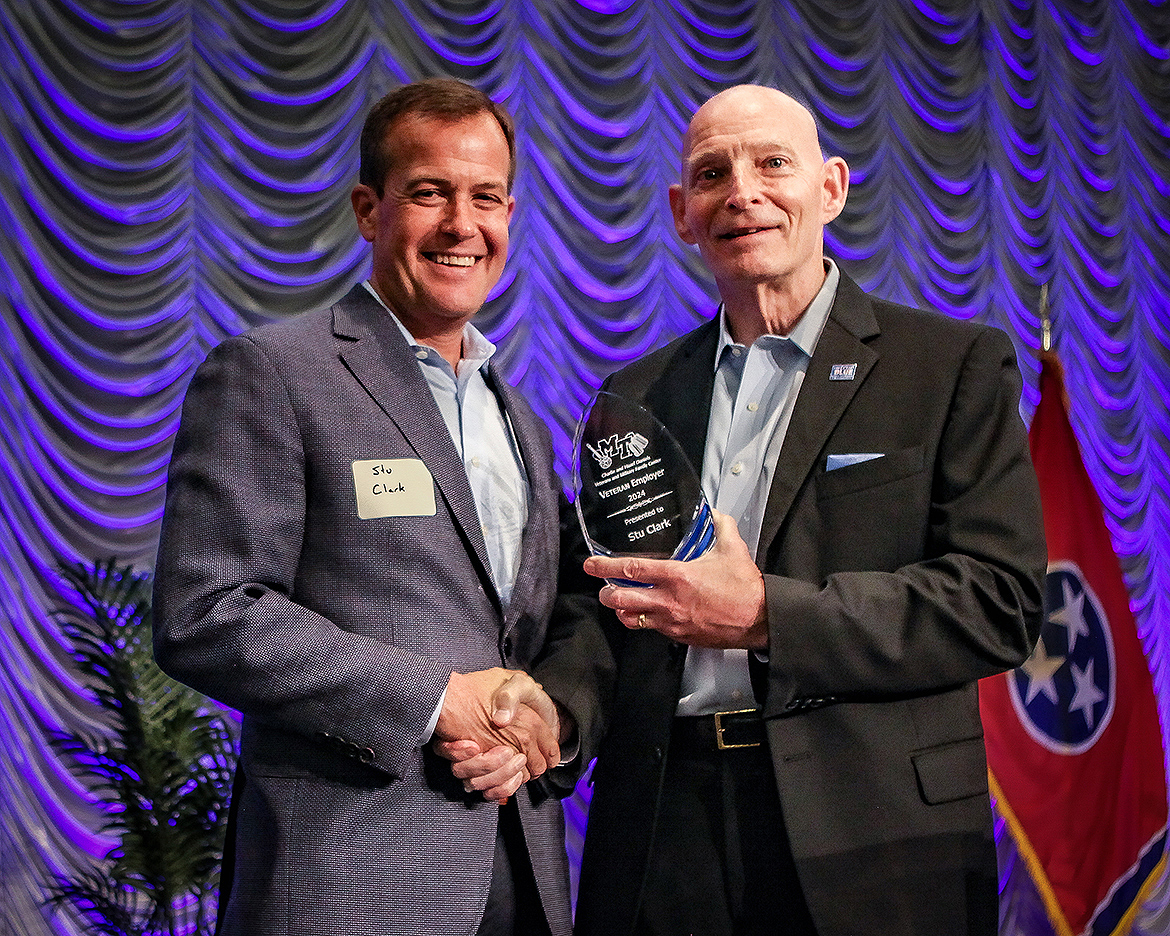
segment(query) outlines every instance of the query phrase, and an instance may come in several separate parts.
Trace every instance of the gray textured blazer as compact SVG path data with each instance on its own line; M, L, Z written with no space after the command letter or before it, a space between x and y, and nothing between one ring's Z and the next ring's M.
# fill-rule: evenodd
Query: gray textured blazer
M548 432L511 387L489 371L516 435L530 481L530 506L517 582L505 617L491 581L479 519L462 463L414 356L381 306L360 285L329 309L265 326L221 343L198 369L189 389L173 454L155 585L155 654L166 672L243 713L241 761L225 866L233 869L223 933L255 935L473 934L481 918L490 881L499 807L466 795L445 764L419 743L451 672L505 666L533 670L542 659L555 666L558 640L547 628L556 585L559 490ZM571 930L562 808L541 778L520 789L517 800L544 908L554 936ZM369 459L418 459L433 479L435 515L358 518L352 462ZM572 710L572 689L559 693Z
M756 558L764 575L770 632L769 664L760 671L771 758L799 875L819 936L954 936L996 933L996 867L976 680L1018 665L1027 657L1039 631L1045 555L1037 486L1018 409L1021 382L1012 347L1002 331L874 299L843 274L835 302L808 369L777 464ZM598 756L578 905L578 932L590 936L630 934L641 896L686 650L655 632L631 632L614 625L611 632L618 673L611 727ZM606 388L644 402L674 434L695 465L702 465L719 324L712 322L615 374ZM882 453L881 458L828 471L829 454Z

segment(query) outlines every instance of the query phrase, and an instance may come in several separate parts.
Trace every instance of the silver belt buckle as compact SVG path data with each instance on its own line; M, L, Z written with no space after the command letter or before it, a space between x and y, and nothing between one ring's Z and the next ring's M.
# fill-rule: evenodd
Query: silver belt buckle
M722 722L722 717L731 715L753 713L758 710L754 708L724 712L714 713L715 735L718 750L753 748L760 747L762 742L753 742L737 744L724 743L723 735L725 728Z

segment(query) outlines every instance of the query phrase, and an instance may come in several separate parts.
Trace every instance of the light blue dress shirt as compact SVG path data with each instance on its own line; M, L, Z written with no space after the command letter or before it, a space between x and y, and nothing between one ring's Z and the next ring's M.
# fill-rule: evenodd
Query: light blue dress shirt
M456 370L434 349L419 343L385 304L368 281L362 284L386 310L414 353L466 470L485 543L491 576L504 610L508 608L518 569L523 531L527 522L529 486L518 446L500 402L482 374L496 347L470 323L465 324L462 337L462 356ZM419 743L427 743L433 734L445 700L445 689Z
M528 516L528 479L510 426L500 402L484 378L484 370L496 348L470 322L463 326L462 355L456 371L436 350L418 342L392 312L391 317L413 350L456 448L462 459L474 499L486 547L492 579L505 611L508 607L519 564L521 540ZM368 282L364 286L386 307Z
M767 500L777 461L807 369L835 298L840 273L834 262L826 257L826 280L788 336L762 335L749 348L732 341L724 310L720 310L720 336L715 363L716 370L702 471L703 494L716 509L733 517L750 552L756 553ZM748 651L692 647L688 649L677 715L698 715L756 707L748 672Z

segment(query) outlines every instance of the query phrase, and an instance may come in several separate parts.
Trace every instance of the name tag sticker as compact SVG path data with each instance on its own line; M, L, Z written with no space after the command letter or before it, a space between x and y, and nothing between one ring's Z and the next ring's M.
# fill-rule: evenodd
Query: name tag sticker
M436 506L433 477L422 460L412 458L396 459L373 459L352 461L358 516L362 519L413 516L433 516L436 512Z

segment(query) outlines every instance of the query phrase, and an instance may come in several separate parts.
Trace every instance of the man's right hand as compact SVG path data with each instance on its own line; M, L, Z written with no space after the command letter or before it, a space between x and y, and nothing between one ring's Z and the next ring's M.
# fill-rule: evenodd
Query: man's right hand
M434 735L437 752L451 760L466 760L470 749L465 746L454 747L456 742L471 742L482 752L493 755L477 766L485 774L492 774L496 780L512 759L496 749L503 747L512 749L525 757L523 771L527 773L519 782L541 775L549 767L559 764L560 752L558 741L559 723L555 705L536 681L523 672L495 668L466 674L452 673ZM499 788L501 784L494 781L491 786ZM457 750L464 757L452 756Z

